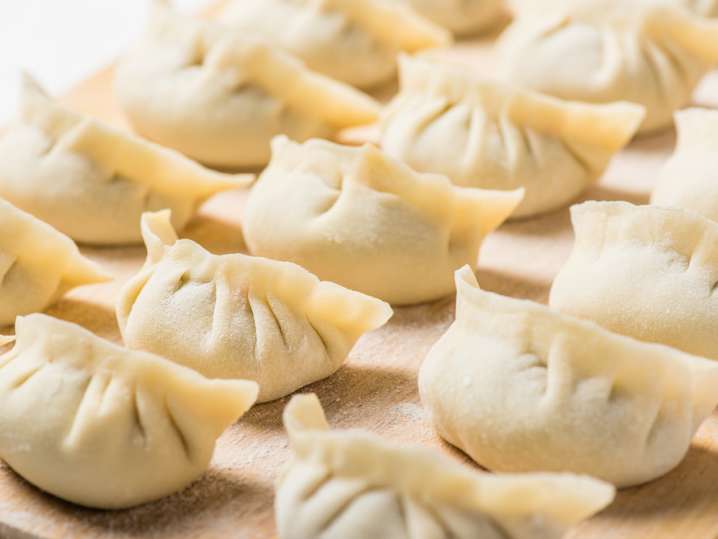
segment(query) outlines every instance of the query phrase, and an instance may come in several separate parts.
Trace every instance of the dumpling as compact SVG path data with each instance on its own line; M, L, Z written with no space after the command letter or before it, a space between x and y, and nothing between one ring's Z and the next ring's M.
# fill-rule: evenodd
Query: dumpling
M572 254L555 279L550 294L550 306L569 314L589 319L613 331L646 341L662 343L697 355L718 359L718 233L718 224L691 212L648 206L635 206L622 202L589 202L572 208L572 218L576 239Z
M403 447L389 444L371 433L359 430L330 431L316 395L299 395L292 398L283 413L293 455L289 466L280 480L275 501L276 515L279 539L362 539L373 537L387 539L559 539L567 529L606 507L614 498L614 487L598 480L566 474L495 475L484 473L459 464L433 451L417 446Z
M143 38L118 66L115 87L120 102L133 128L140 134L212 166L234 168L263 166L268 160L270 139L281 132L301 141L314 136L328 137L340 129L375 122L380 107L373 99L350 87L307 70L298 60L244 33L232 31L217 24L185 17L172 12L160 2L155 2L150 23Z
M474 34L487 30L496 25L506 17L507 12L504 0L398 0L410 5L421 15L451 31L456 35L462 36Z
M445 174L457 185L506 190L522 187L526 190L523 202L513 214L513 218L527 217L564 207L601 176L614 154L627 144L640 126L644 113L640 106L624 103L593 105L564 101L469 75L455 64L405 56L400 59L400 92L385 112L382 123L382 147L390 155L405 162L417 170Z
M200 204L212 195L221 191L248 186L255 178L251 175L233 176L208 170L174 152L103 125L88 117L69 111L51 100L37 84L26 76L23 85L20 114L16 122L0 134L0 196L48 223L77 241L94 244L124 244L140 241L139 218L144 211L172 208L175 226L182 229Z
M674 154L662 170L651 198L651 203L660 206L680 208L696 212L714 221L718 221L718 111L703 109L689 109L676 113L676 123L678 134L678 144Z
M601 103L625 100L645 105L647 112L641 132L655 131L671 124L673 112L689 103L698 83L718 61L718 23L693 14L669 0L545 0L541 1L523 0L518 17L499 40L501 75L508 81L562 98Z
M261 36L302 59L309 68L354 86L368 88L387 82L395 75L397 54L401 52L417 52L424 49L448 45L451 41L450 33L420 16L410 8L393 0L364 0L360 2L353 0L232 0L224 10L220 20L236 29Z
M714 17L718 16L718 0L678 0L679 3L700 14L706 16Z
M44 310L72 288L108 281L112 278L92 261L82 256L72 240L45 223L22 211L0 198L0 230L4 231L0 238L0 326L11 325L17 316Z
M216 438L255 402L257 387L253 382L208 380L193 371L151 354L130 351L99 338L79 326L43 315L35 314L16 319L16 346L0 358L0 456L14 471L39 488L61 498L84 506L106 509L120 509L148 502L182 489L201 475L209 465Z
M352 148L314 139L301 145L279 136L272 143L272 161L262 174L248 200L243 223L245 239L252 254L298 263L322 278L382 299L393 304L414 304L438 299L454 291L453 270L465 264L475 265L483 238L501 224L520 203L521 191L499 192L455 187L443 176L417 173L370 145Z
M710 415L718 403L718 363L657 344L649 344L609 332L595 324L555 312L542 305L481 291L469 267L457 272L457 319L430 351L419 372L419 393L440 435L487 469L506 472L557 471L588 473L623 488L654 480L674 468L683 458L700 423Z
M312 274L294 264L252 257L240 254L213 255L191 240L178 240L166 211L142 216L142 227L148 252L146 266L122 288L116 308L117 318L126 346L159 354L194 369L209 377L252 379L260 384L258 400L262 402L280 398L303 386L331 375L341 366L354 344L362 334L382 326L392 315L391 307L381 301L327 282L321 282Z

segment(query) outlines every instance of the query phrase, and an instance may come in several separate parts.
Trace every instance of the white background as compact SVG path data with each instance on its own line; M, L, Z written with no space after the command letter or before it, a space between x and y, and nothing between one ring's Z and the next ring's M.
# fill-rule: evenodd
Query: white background
M0 123L4 123L14 113L16 100L19 69L25 69L53 94L61 92L118 56L142 30L150 0L0 0ZM175 0L173 5L185 11L199 10L208 0Z

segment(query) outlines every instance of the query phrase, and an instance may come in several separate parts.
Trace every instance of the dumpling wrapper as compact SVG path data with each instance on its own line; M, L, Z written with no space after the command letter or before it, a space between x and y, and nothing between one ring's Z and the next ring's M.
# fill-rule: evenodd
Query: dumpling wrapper
M50 305L67 292L75 287L109 281L112 277L96 264L83 256L72 240L49 225L0 198L0 229L4 231L0 239L0 326L11 325L17 316L45 310Z
M322 278L382 299L393 304L413 304L435 300L454 292L453 271L465 264L476 264L481 243L486 235L500 226L521 201L522 191L501 192L456 187L444 176L418 173L370 145L359 147L342 146L318 139L299 144L279 136L273 142L273 157L252 191L246 207L243 225L246 242L252 254L282 260L289 260L306 268Z
M678 142L675 152L662 169L651 197L651 204L659 206L679 208L696 212L711 220L718 222L718 111L694 108L680 111L674 116L678 134Z
M505 0L392 0L401 1L409 5L421 15L449 30L457 36L465 36L477 34L491 29L500 23L507 15Z
M612 333L591 322L564 315L536 303L518 300L482 291L468 266L457 272L457 319L430 351L419 372L419 392L440 436L489 470L505 472L556 471L587 473L622 487L638 485L662 476L682 461L699 426L718 405L718 363L657 344L650 344Z
M378 117L379 105L368 96L346 85L310 71L299 61L279 49L253 37L253 32L237 32L216 23L187 17L174 13L161 1L155 0L149 24L143 37L118 65L115 82L116 94L133 128L142 135L215 167L240 168L263 166L269 160L271 139L282 132L300 141L316 136L327 137L344 128L373 123Z
M718 224L692 212L648 206L636 206L623 202L588 202L571 209L576 240L571 255L555 279L550 293L550 305L563 312L591 320L613 331L646 341L662 343L696 355L718 360Z
M0 456L14 471L39 488L65 500L89 507L107 509L121 509L152 501L180 490L199 477L209 465L216 439L254 403L258 389L254 382L209 380L193 371L151 354L131 351L99 338L79 326L43 315L35 314L16 319L16 346L0 357Z
M402 447L388 443L372 433L360 430L330 431L316 395L300 395L293 397L284 412L284 423L289 435L292 457L288 468L280 480L275 501L279 539L364 539L372 536L387 539L559 539L567 529L604 508L614 499L614 487L598 480L566 474L499 475L484 473L459 464L436 452L417 446Z
M630 142L643 120L644 110L638 105L627 103L596 105L561 100L494 81L481 79L466 73L466 67L456 63L403 56L400 60L400 91L383 114L381 145L387 153L419 171L444 174L459 186L502 190L525 189L525 198L511 218L528 217L565 207L601 176L614 155Z
M447 31L419 15L409 7L394 0L266 0L235 0L228 3L221 16L221 20L236 30L260 36L281 47L304 61L309 68L325 74L334 79L362 88L374 87L389 81L395 75L397 54L404 52L414 53L425 49L449 45L452 38Z
M698 83L718 62L718 22L692 13L671 0L545 0L538 2L531 0L514 0L518 5L518 17L499 40L501 74L506 81L565 99L602 103L628 101L646 106L646 117L640 132L650 132L669 126L674 112L688 104Z
M0 196L55 227L75 240L83 243L112 245L140 242L139 219L143 212L168 208L173 210L174 225L179 229L183 228L201 203L220 191L249 186L254 179L254 175L228 175L207 169L179 154L66 109L54 101L29 76L24 76L19 117L9 128L0 133Z
M116 308L118 321L126 346L159 354L214 378L236 378L253 380L259 383L259 403L280 398L305 385L330 376L340 367L361 335L382 326L392 315L390 306L379 300L319 279L295 264L253 257L241 254L214 255L189 239L178 240L167 212L143 215L142 226L148 253L146 266L122 288Z

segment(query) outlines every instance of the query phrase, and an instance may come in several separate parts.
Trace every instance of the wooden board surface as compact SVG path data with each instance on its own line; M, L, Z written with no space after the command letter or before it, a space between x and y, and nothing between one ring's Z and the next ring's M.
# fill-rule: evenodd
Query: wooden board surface
M287 398L255 407L219 439L210 471L183 492L134 509L114 512L95 511L77 507L40 492L4 467L0 467L0 537L85 538L237 538L262 539L275 537L272 506L275 478L288 457L288 445L280 420ZM387 326L362 338L339 373L304 390L318 393L334 428L356 427L369 429L393 441L426 444L465 462L467 458L437 439L419 402L415 374L426 352L453 320L453 297L432 304L399 309ZM667 476L646 485L621 491L613 505L569 534L572 539L655 538L713 539L718 536L718 415L714 415L700 430L685 461ZM477 274L483 288L503 294L545 302L552 280L571 249L572 237L568 209L541 218L505 225L485 242ZM121 284L138 270L144 259L144 247L82 249L84 253L111 271L118 280L109 284L92 286L73 291L48 311L52 315L81 324L101 336L120 342L112 303ZM585 199L624 200L646 204L658 169L674 148L674 132L668 132L636 141L614 161L605 177L585 194ZM210 200L183 233L218 254L245 250L241 229L243 193L227 193ZM112 70L107 68L66 95L65 102L72 107L122 126L122 120L111 94ZM478 72L491 73L490 42L484 41L458 45L448 54L470 60ZM709 77L696 95L700 104L710 104L712 95L718 97L718 76ZM372 134L366 130L349 135L355 140Z

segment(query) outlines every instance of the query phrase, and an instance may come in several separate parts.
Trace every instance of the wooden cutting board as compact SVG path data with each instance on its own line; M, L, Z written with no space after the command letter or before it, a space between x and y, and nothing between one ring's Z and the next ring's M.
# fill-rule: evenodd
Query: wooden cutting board
M40 492L5 467L0 467L0 537L35 538L223 538L265 539L275 537L272 505L275 479L288 457L288 446L280 417L288 398L255 407L219 439L210 471L183 492L134 509L112 512L80 508ZM419 403L415 373L428 350L453 320L453 296L429 305L398 309L388 325L362 338L339 373L304 389L317 393L334 428L364 427L396 442L425 444L466 462L465 457L439 440ZM641 487L623 490L607 510L570 533L571 539L660 538L712 539L718 537L718 416L713 415L700 430L685 461L667 476ZM545 302L552 280L571 249L572 233L567 209L541 218L506 225L488 238L482 251L477 275L483 288L503 294ZM119 286L139 269L145 257L144 247L81 249L115 275L116 282L74 290L49 310L50 314L80 324L106 338L120 342L113 305ZM605 177L585 194L585 199L615 200L646 204L657 172L676 142L673 131L636 141L614 161ZM208 202L182 235L194 239L216 253L245 251L240 223L245 193L225 193ZM63 100L71 107L119 125L124 123L111 94L112 68L108 68L76 87ZM459 44L446 54L472 61L476 71L491 75L490 39ZM697 95L698 103L718 104L718 75L707 78ZM372 138L372 130L362 130L346 135L344 139Z

